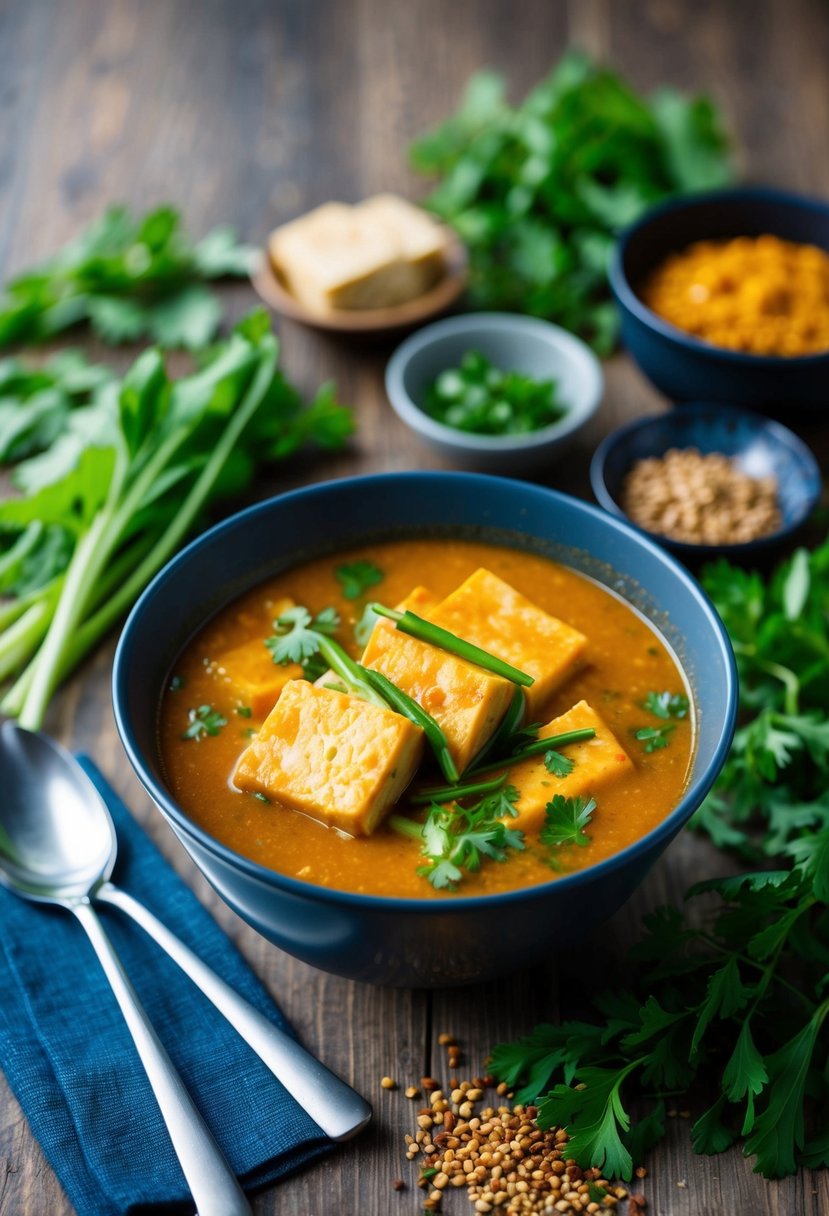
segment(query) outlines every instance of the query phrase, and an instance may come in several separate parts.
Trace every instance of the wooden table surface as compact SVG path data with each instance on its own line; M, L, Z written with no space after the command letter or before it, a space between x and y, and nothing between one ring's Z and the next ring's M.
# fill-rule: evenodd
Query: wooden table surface
M125 200L140 209L168 199L181 206L195 235L222 221L233 223L248 240L261 241L274 223L334 196L349 201L386 188L418 198L426 187L407 170L406 147L412 137L450 112L469 73L486 64L504 71L518 99L572 43L611 60L641 90L667 83L713 93L737 136L742 169L747 177L829 196L829 7L820 0L638 0L452 0L273 0L0 0L0 273L5 277L50 253L111 201ZM445 1030L457 1035L475 1072L492 1044L559 1016L577 990L573 971L613 956L635 931L641 912L727 865L705 842L686 835L675 843L630 904L581 948L577 961L546 962L501 984L439 992L381 990L325 975L280 953L234 916L209 889L137 784L117 741L108 691L114 638L102 646L54 703L47 727L64 742L91 753L166 854L240 947L311 1049L376 1103L374 1125L358 1141L254 1200L257 1214L407 1216L421 1209L401 1141L413 1122L412 1105L378 1087L384 1073L406 1081L443 1068L436 1035ZM303 482L356 472L441 467L396 421L384 397L381 374L388 349L359 348L286 323L279 326L287 372L307 391L335 376L343 399L356 404L360 431L345 455L303 459L258 488L260 497ZM713 1159L692 1156L688 1120L676 1117L640 1188L658 1216L814 1216L829 1211L829 1186L825 1172L767 1184L736 1151ZM11 1094L0 1077L0 1216L68 1216L71 1210ZM664 405L623 355L607 363L607 396L598 419L567 467L549 470L548 483L586 495L588 455L599 437L619 422ZM229 315L237 316L255 302L246 285L224 288ZM447 1212L471 1211L463 1193L449 1198ZM129 353L94 351L124 367ZM823 449L825 436L814 426L806 437Z

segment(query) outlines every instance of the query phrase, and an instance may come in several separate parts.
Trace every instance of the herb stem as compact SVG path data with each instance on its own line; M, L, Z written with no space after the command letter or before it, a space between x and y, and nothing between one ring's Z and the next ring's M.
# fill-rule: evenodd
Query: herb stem
M501 787L506 781L506 772L500 776L489 781L464 783L440 787L431 787L423 789L407 799L410 804L421 805L433 803L447 803L458 799L480 794L485 795Z
M359 668L369 682L393 709L422 729L444 775L448 781L457 782L460 774L451 755L447 738L439 723L417 702L381 673L361 666Z
M374 612L393 621L401 632L458 656L473 664L523 687L529 687L535 682L533 677L487 651L424 619L408 610L402 613L375 602L370 606Z

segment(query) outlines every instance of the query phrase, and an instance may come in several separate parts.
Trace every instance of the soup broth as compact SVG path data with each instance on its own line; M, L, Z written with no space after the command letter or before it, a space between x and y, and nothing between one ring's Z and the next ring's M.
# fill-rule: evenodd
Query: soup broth
M335 636L356 659L363 652L354 632L368 600L395 606L420 584L442 600L482 566L547 613L586 635L585 662L539 706L533 717L543 725L584 700L600 716L632 763L594 793L596 804L585 830L586 844L542 844L538 830L526 830L523 850L510 850L505 861L484 860L477 872L466 873L456 888L459 895L481 895L539 884L610 857L654 829L679 802L688 777L694 742L693 713L683 675L664 640L636 611L601 585L538 554L461 539L385 541L312 561L285 572L249 592L217 614L179 655L160 709L160 746L166 781L177 801L196 823L233 850L266 867L310 883L364 894L451 899L452 891L436 890L419 870L425 862L421 840L393 829L385 820L368 836L351 837L287 806L235 788L232 778L240 757L260 728L268 708L252 706L227 677L219 657L274 633L273 620L288 599L316 614L333 605L341 619ZM426 811L406 801L419 788L444 784L427 751L418 773L394 810L420 824ZM349 600L335 571L356 562L371 562L382 575L380 582ZM541 775L552 800L560 777L551 771Z

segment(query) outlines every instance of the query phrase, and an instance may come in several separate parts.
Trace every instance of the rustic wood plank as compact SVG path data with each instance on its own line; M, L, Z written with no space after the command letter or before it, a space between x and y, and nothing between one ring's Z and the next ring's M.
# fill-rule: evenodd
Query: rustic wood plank
M572 1L565 6L527 0L519 7L499 0L456 0L449 13L442 0L388 6L379 0L284 0L278 7L261 0L147 5L135 0L83 0L57 7L19 2L0 5L0 261L4 277L48 254L110 201L125 197L140 208L167 198L182 202L193 232L231 221L249 238L262 239L273 224L331 196L353 199L383 187L421 196L427 185L408 170L404 149L413 135L450 112L470 71L487 63L506 71L513 97L520 97L571 41L618 64L638 87L706 87L724 106L738 135L749 176L829 193L829 94L826 88L829 18L819 0L720 5L712 0ZM579 997L575 978L585 958L598 970L634 935L641 912L724 864L712 848L688 836L677 841L636 898L577 954L496 984L432 995L370 988L326 976L277 952L227 909L199 875L132 775L114 733L109 696L112 641L93 656L55 703L48 725L65 743L91 751L159 845L247 956L311 1048L376 1101L376 1126L359 1142L255 1201L257 1213L414 1212L414 1198L391 1191L395 1176L410 1177L401 1146L414 1112L401 1095L378 1090L384 1072L404 1082L444 1063L435 1036L446 1028L458 1035L476 1068L494 1041L517 1034ZM381 386L389 344L357 348L280 321L286 371L310 392L323 378L337 377L342 397L356 405L361 429L347 453L325 458L302 456L257 489L260 496L324 476L447 465L416 443L389 410ZM766 1185L736 1153L706 1161L690 1155L686 1121L677 1118L642 1187L659 1216L736 1213L740 1216L814 1216L829 1209L826 1174ZM72 1216L69 1206L6 1087L0 1079L0 1216ZM624 356L606 365L607 393L600 415L568 462L543 471L540 481L585 494L588 458L597 438L619 422L665 405ZM251 307L251 292L237 285L224 292L233 316ZM94 350L124 367L130 355Z

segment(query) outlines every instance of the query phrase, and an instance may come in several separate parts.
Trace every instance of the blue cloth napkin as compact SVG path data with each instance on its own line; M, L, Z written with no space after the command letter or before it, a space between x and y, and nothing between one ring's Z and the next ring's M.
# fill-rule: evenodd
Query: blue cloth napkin
M193 1203L137 1055L102 970L81 927L66 910L32 906L0 887L0 1064L30 1124L79 1216L123 1216L155 1209L193 1211ZM334 1147L203 995L142 930L119 911L100 905L99 913L150 1018L197 1105L245 1189L257 1190ZM89 759L80 761L108 803L118 833L119 851L114 880L143 902L233 987L274 1022L286 1028L284 1018L227 937L172 870Z

